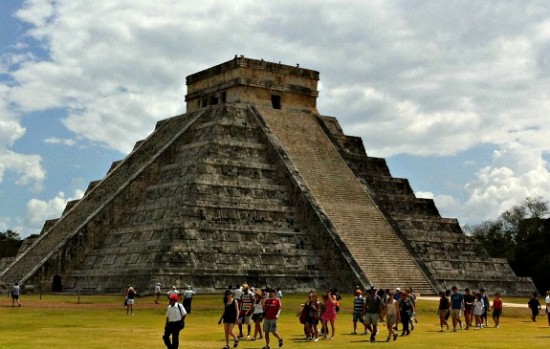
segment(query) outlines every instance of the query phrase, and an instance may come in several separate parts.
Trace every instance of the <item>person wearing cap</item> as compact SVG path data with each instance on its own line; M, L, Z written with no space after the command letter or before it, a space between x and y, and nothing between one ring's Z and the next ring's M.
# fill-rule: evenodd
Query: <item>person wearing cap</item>
M185 318L187 314L185 309L178 301L178 294L171 294L169 297L169 304L167 308L166 315L166 321L164 331L163 340L165 344L168 349L178 349L179 345L179 337L180 331L184 328L185 324Z
M160 297L161 291L161 284L159 283L157 283L155 287L154 294L155 292L155 304L159 304Z
M251 292L248 284L244 283L242 286L242 291L239 303L240 309L238 323L239 333L238 338L244 338L243 329L243 324L247 324L247 335L246 339L251 339L250 335L251 331L251 320L252 314L254 310L254 301L255 297L253 293Z
M176 295L178 296L178 300L179 298L179 293L180 293L175 285L167 292L168 299L169 297L169 300L171 296L175 294Z
M252 318L255 324L254 336L251 340L256 340L259 335L259 339L263 339L261 324L262 324L264 314L263 305L263 293L258 289L255 293L254 308Z
M187 285L185 290L183 293L183 305L189 315L191 312L191 304L193 296L197 293L192 289L193 288L189 285Z
M278 339L278 346L281 347L283 346L283 341L282 337L278 333L277 328L277 324L280 313L282 308L282 304L280 299L276 298L276 291L272 287L267 289L268 294L268 298L265 300L264 305L265 316L264 323L264 329L266 346L263 347L263 349L270 349L270 333Z
M398 301L400 300L401 292L400 288L398 286L395 290L394 294L394 298L397 302Z
M378 330L377 326L379 321L379 315L381 311L383 305L382 300L376 291L376 287L371 287L371 289L367 292L367 296L364 307L364 323L367 329L371 332L370 341L374 342Z

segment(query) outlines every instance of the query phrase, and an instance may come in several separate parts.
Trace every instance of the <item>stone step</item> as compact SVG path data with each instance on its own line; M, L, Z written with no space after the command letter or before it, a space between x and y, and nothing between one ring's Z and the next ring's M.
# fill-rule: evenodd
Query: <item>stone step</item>
M80 201L73 206L47 231L40 236L31 248L27 249L22 255L18 257L12 265L0 273L0 280L13 280L16 276L22 283L50 256L57 251L69 240L78 233L79 227L83 226L98 210L109 202L135 178L147 165L153 161L160 152L180 135L176 133L175 138L174 129L182 132L203 113L199 111L190 118L171 118L161 127L156 130L127 156L125 160L115 166L101 182L93 186Z
M339 235L371 282L377 284L384 284L384 280L410 282L413 287L422 279L425 284L429 284L424 275L368 195L361 184L339 154L335 147L319 125L313 114L298 111L292 112L287 111L283 113L273 109L257 107L258 111L266 125L285 150L296 169L299 177L307 186L323 211L331 221ZM387 255L395 256L394 268L389 268L382 273L376 271L388 260ZM404 276L395 265L411 265L409 272ZM371 257L363 259L362 255L368 255Z

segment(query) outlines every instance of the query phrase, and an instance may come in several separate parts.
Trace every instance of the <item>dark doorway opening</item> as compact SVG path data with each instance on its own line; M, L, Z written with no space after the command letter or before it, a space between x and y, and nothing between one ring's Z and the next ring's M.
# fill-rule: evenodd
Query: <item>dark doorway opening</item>
M276 95L272 95L271 98L272 103L272 107L275 109L281 109L281 96Z
M52 285L52 292L61 292L62 290L62 280L61 276L57 275L56 274L53 278Z

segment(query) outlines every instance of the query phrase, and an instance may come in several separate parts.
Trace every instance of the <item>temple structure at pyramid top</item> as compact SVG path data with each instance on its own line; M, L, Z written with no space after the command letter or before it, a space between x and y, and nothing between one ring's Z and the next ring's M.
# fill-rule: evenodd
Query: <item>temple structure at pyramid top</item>
M318 96L317 85L320 76L317 71L259 60L235 56L234 59L216 66L188 76L186 80L188 91L186 98L188 113L207 106L228 103L245 103L279 109L284 108L296 108L309 109L316 112L316 100Z
M15 259L1 262L0 280L6 283L19 282L38 285L44 290L74 292L118 293L131 284L142 294L152 292L156 283L179 286L190 285L203 292L217 291L245 282L257 287L278 286L290 292L336 287L343 292L374 286L381 288L410 287L423 294L434 294L453 285L474 289L480 287L507 295L524 295L535 289L530 279L517 277L505 260L492 258L479 242L463 233L456 219L441 217L432 200L416 198L407 180L393 177L384 159L368 156L359 137L345 136L336 118L321 115L316 108L318 72L298 67L246 58L241 56L187 77L187 112L158 122L153 132L145 139L137 142L132 152L125 158L112 164L104 178L91 183L83 197L68 204L60 218L46 221L39 237L24 244Z

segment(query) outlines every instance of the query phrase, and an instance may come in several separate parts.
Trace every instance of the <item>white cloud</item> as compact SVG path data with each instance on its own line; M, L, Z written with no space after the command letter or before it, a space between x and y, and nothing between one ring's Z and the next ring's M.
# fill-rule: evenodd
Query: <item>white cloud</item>
M544 1L508 1L504 3L466 1L435 5L423 1L383 2L346 1L342 3L281 1L262 4L249 0L226 2L204 0L199 7L190 2L109 1L79 2L64 0L28 0L16 16L33 26L26 34L41 43L40 53L35 53L24 36L11 53L0 60L0 72L10 74L10 85L0 85L0 151L12 157L9 163L0 157L0 175L11 169L22 176L21 184L40 183L46 175L37 156L14 154L10 149L25 131L17 115L57 108L67 110L63 124L79 139L88 139L124 152L130 151L135 142L150 134L157 120L183 112L186 75L219 63L239 54L320 70L322 84L318 108L321 113L337 116L346 133L363 137L369 155L386 157L398 154L422 156L449 156L484 143L497 147L492 164L482 164L475 181L465 185L469 198L461 205L445 193L433 197L441 211L458 210L450 215L479 219L521 201L527 194L535 195L548 189L548 166L541 158L550 151L550 129L548 125L550 69L550 30L549 11ZM71 145L72 140L50 137L44 142Z
M41 188L42 182L46 178L46 173L41 164L41 157L37 155L18 154L11 151L0 151L0 183L5 171L9 170L15 173L18 177L15 181L16 184L24 186L31 185L37 190Z
M76 190L72 197L66 198L64 193L60 192L54 197L48 200L32 199L27 203L27 211L22 223L23 226L25 227L21 235L26 236L32 234L39 233L43 226L46 220L59 218L69 201L80 199L84 195L84 191L80 190Z
M462 210L464 216L469 217L470 223L498 217L501 213L515 205L521 204L526 197L540 197L544 200L550 201L550 174L541 154L535 152L531 149L513 143L506 148L494 152L492 164L481 169L477 174L476 180L467 184L466 189L469 195Z
M53 137L49 138L46 138L44 141L45 143L50 144L60 144L68 146L74 146L76 143L77 142L73 139L64 139Z

